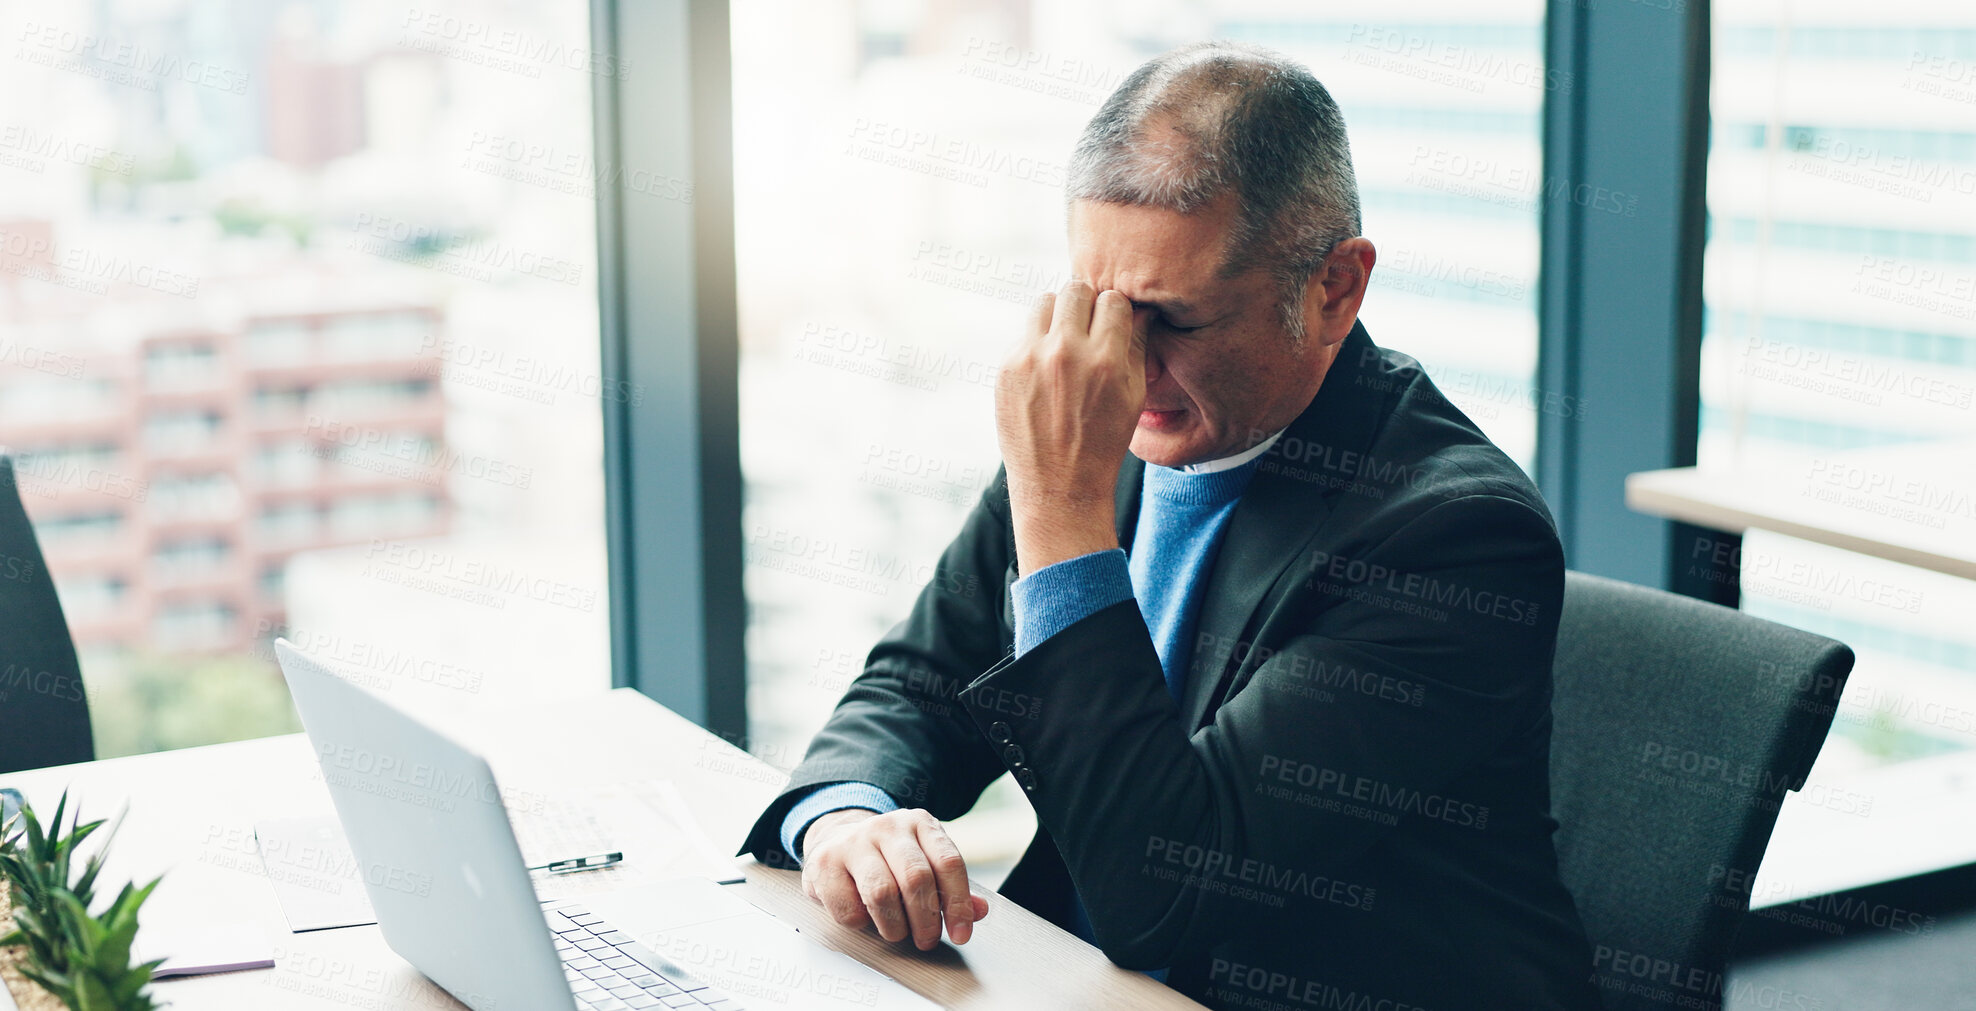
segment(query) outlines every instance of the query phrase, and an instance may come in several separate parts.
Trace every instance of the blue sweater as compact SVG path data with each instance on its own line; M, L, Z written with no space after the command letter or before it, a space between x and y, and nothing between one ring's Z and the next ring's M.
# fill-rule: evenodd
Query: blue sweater
M1184 691L1196 616L1221 536L1260 459L1277 435L1248 450L1223 459L1176 469L1148 464L1145 468L1140 509L1129 556L1121 548L1095 552L1050 565L1020 578L1012 585L1016 655L1022 654L1086 616L1127 599L1137 599L1160 660L1169 693L1178 703ZM786 851L800 862L801 837L814 819L837 809L864 808L884 813L899 808L885 792L870 783L845 782L819 786L795 804L784 818L780 837ZM1088 919L1080 903L1074 904L1076 932L1087 941L1093 939Z

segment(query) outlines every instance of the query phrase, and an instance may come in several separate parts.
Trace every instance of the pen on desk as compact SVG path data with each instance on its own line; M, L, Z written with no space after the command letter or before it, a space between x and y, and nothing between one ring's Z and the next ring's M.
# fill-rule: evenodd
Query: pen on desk
M551 873L566 873L610 867L623 861L623 852L612 852L603 854L558 860L542 865L531 866L526 869L532 871L542 870Z

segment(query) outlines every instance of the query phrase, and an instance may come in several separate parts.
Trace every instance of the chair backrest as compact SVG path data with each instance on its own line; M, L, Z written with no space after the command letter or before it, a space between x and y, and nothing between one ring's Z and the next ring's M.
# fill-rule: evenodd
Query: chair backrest
M1845 644L1705 602L1572 571L1567 578L1554 671L1551 773L1559 868L1594 946L1594 974L1608 1009L1719 1008L1725 996L1725 968L1737 927L1749 908L1750 888L1786 792L1800 788L1825 739L1854 656Z
M94 750L90 717L77 657L57 594L20 497L12 456L0 452L0 773L93 760Z

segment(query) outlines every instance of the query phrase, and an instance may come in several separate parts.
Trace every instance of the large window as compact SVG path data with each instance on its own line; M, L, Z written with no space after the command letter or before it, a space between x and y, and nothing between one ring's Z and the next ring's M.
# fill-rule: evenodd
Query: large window
M1976 114L1976 8L1947 0L1845 6L1717 0L1715 20L1700 464L1705 468L1776 474L1778 495L1812 494L1848 506L1859 529L1929 539L1967 528L1976 474ZM1810 786L1786 811L1756 904L1940 866L1939 842L1968 837L1971 805L1976 736L1976 583L1752 530L1741 551L1743 607L1751 613L1832 636L1854 646L1859 659ZM1915 824L1912 811L1938 812L1949 820ZM1945 858L1962 863L1972 855L1965 840Z
M52 0L7 7L0 93L0 441L10 449L82 660L103 756L297 730L268 646L277 634L355 668L381 690L432 693L447 706L608 685L590 97L594 75L631 69L590 57L583 0L520 4L464 0L437 8L294 0Z
M1173 46L1215 37L1259 43L1304 61L1336 97L1347 120L1364 201L1365 230L1380 252L1362 317L1376 342L1417 355L1452 398L1520 462L1532 458L1540 107L1559 86L1543 69L1541 4L1466 5L1418 0L1359 13L1276 3L1083 4L741 0L733 13L746 572L751 750L787 769L854 677L873 642L902 617L998 464L991 406L994 381L1030 298L1068 280L1062 191L1070 147L1099 104L1140 62ZM956 831L978 868L1013 859L1028 836L1028 809L1004 781Z

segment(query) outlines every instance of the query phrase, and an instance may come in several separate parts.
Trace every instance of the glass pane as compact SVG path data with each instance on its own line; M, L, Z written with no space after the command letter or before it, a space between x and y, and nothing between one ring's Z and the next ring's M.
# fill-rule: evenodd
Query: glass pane
M0 442L16 453L21 485L82 658L101 756L298 730L270 651L277 634L351 668L381 690L425 694L446 707L608 686L593 199L563 171L591 151L587 3L569 0L523 5L465 0L440 12L360 3L157 0L49 0L8 19L10 58L0 68Z
M1526 467L1533 452L1541 105L1550 87L1542 62L1542 4L1473 5L1413 0L1364 13L1265 3L998 5L946 2L780 4L743 0L734 5L738 259L742 330L742 454L745 474L751 749L777 766L792 767L879 637L908 612L932 565L997 468L992 386L1030 297L1068 280L1062 192L1070 148L1099 103L1142 61L1169 48L1210 37L1256 42L1306 62L1343 108L1362 190L1365 231L1380 251L1362 316L1375 341L1417 355L1456 403ZM977 869L1013 860L1029 837L1028 809L1004 779L956 830Z
M1722 0L1713 5L1715 55L1709 168L1700 465L1776 476L1779 496L1813 496L1842 507L1862 531L1939 541L1950 520L1970 518L1976 486L1976 24L1971 7L1951 0L1918 0L1847 7ZM1873 811L1881 846L1826 862L1879 868L1868 880L1930 868L1886 865L1920 849L1894 826L1898 795L1930 780L1926 763L1968 765L1976 750L1976 583L1757 531L1741 549L1743 607L1749 612L1841 639L1859 658L1802 805L1835 796L1860 818ZM1801 891L1780 869L1756 905ZM1928 801L1943 810L1968 810L1972 797L1939 795ZM1795 823L1779 824L1780 844Z

